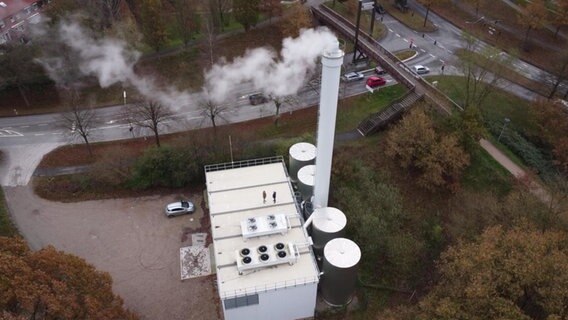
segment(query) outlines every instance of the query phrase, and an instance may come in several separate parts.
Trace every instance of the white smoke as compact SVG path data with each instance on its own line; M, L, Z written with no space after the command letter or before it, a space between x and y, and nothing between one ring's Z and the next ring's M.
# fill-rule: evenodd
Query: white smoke
M326 27L302 30L298 38L285 38L279 59L274 51L264 48L259 48L247 51L244 56L234 59L232 63L222 62L213 66L205 75L206 85L213 100L219 103L227 100L241 82L252 82L255 89L278 97L294 94L302 87L307 77L315 68L317 59L325 49L337 42L337 38Z
M58 24L58 39L71 49L78 59L78 68L83 75L94 76L98 79L99 85L104 88L120 83L134 88L142 95L148 99L176 109L189 104L191 100L190 93L186 91L181 91L170 86L165 88L160 87L152 77L138 75L133 70L141 55L138 51L130 49L124 41L118 39L106 38L98 39L94 37L77 22L73 21L66 21ZM39 60L54 81L62 82L61 70L64 69L64 64L70 61L55 57L50 57Z
M214 103L230 102L237 86L243 82L251 82L255 90L279 97L294 94L301 88L307 77L314 69L318 58L324 50L337 42L336 37L326 28L303 30L298 38L285 38L279 58L273 50L259 48L247 51L244 56L236 58L230 63L223 60L211 68L205 75L206 83L203 90ZM57 28L60 40L72 50L74 55L78 56L78 68L83 75L95 76L103 88L119 83L133 87L142 95L148 99L176 109L187 105L192 101L191 94L187 91L181 91L173 87L161 88L152 77L137 75L133 69L142 54L129 48L125 42L117 39L107 38L97 39L75 21L62 21ZM61 80L57 73L65 61L59 58L49 57L40 60L54 81Z

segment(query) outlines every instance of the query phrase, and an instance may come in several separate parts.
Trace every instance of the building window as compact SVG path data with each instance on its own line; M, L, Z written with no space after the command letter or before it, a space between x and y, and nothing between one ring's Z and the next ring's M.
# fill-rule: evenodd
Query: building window
M259 304L259 299L258 294L253 294L255 295L250 295L246 296L233 298L224 300L224 305L226 310L236 308Z

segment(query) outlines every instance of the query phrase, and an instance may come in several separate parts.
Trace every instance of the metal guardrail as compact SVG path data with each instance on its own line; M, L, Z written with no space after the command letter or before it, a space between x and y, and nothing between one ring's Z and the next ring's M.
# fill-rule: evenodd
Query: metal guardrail
M281 163L285 168L284 158L281 156L276 156L272 157L254 159L238 161L216 164L209 165L205 165L205 173L209 172L239 168L268 164L277 163Z
M464 109L446 95L420 76L415 74L410 68L393 54L381 45L366 32L360 30L359 34L363 38L359 42L361 49L374 60L378 61L381 66L399 82L410 89L415 89L424 93L426 99L438 106L446 112L451 113L453 108L463 111ZM354 39L356 26L350 21L325 5L321 5L317 7L312 7L312 11L315 17L323 21L332 27L340 33L350 39Z

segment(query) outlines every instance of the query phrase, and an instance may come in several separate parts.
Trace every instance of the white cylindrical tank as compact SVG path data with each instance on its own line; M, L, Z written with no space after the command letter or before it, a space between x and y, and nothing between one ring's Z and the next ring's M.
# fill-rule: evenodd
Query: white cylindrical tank
M322 297L329 304L333 306L342 306L350 303L352 299L355 290L357 279L357 271L359 262L361 258L361 251L358 245L354 242L345 238L336 238L328 242L324 248L323 274L320 281Z
M297 175L298 179L298 190L301 194L304 201L311 198L313 194L315 177L315 165L308 165L303 167L299 170Z
M301 168L307 165L312 165L315 163L316 153L316 148L313 144L304 142L300 142L293 145L289 148L289 171L290 177L292 181L297 182L297 178L298 172Z
M340 76L344 53L339 47L339 43L337 41L333 46L325 50L321 61L322 65L321 90L320 97L317 139L317 150L315 186L314 193L314 208L327 207L328 203L329 190L335 129Z
M312 233L311 235L314 243L313 247L315 252L318 257L322 256L324 248L328 241L337 238L342 238L345 234L345 229L347 220L345 214L337 208L329 207L322 208L316 208L312 214L313 215L312 224Z

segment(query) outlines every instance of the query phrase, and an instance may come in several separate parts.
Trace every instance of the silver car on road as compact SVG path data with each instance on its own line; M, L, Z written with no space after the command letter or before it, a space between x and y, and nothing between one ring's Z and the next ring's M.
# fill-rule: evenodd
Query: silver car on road
M195 207L193 203L189 201L179 201L177 202L171 203L167 205L165 209L165 213L167 217L172 217L180 215L192 213L195 211Z

